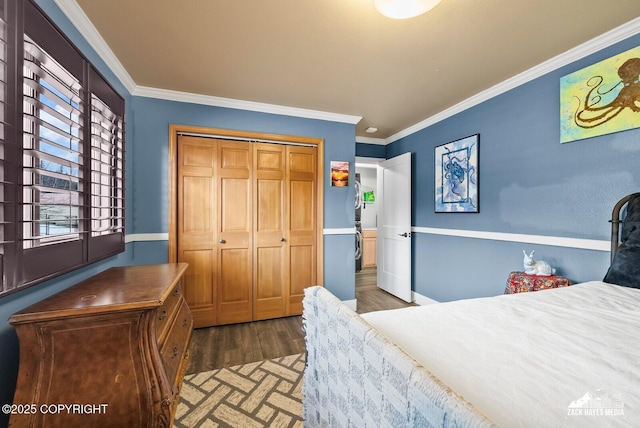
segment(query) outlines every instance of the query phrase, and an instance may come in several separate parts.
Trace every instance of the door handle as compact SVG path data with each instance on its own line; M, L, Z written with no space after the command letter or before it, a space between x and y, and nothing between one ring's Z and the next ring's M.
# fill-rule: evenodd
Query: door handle
M285 242L287 240L283 237L281 237L280 240L281 242Z
M224 244L226 241L224 239L220 239L219 242L219 243Z
M404 237L410 237L411 235L410 233L404 232L406 233L399 234L397 235Z

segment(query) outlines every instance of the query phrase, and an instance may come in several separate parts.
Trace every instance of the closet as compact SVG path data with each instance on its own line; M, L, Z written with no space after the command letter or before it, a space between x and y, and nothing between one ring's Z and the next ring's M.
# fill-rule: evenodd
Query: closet
M317 284L318 235L317 196L318 189L317 146L311 145L237 141L206 136L177 135L176 184L177 207L176 226L177 234L176 251L177 261L189 263L189 267L184 277L184 295L194 317L194 327L201 327L244 322L301 314L304 288Z

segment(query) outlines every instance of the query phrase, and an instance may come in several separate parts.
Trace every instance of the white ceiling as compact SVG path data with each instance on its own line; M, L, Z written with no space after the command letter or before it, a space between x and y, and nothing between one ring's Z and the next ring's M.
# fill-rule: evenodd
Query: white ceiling
M611 31L624 34L640 32L640 0L444 0L430 12L409 20L392 20L379 15L370 0L57 0L63 9L81 9L120 63L137 86L317 111L362 118L356 126L356 135L387 140L481 93L488 93L502 82L512 80L551 60ZM366 126L378 127L376 134L364 134Z

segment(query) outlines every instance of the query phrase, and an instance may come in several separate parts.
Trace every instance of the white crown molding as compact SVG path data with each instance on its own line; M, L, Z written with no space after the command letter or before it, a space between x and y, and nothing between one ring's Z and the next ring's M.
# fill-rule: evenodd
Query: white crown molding
M366 137L360 136L356 136L356 140L354 140L358 143L372 144L379 145L386 145L387 143L385 139L381 138Z
M471 97L441 112L403 130L385 139L385 144L391 143L421 130L490 99L555 70L628 38L640 33L640 18L635 18L627 23L588 41L559 55Z
M520 234L466 230L448 229L421 227L412 227L412 232L449 236L468 238L514 242L533 244L600 251L610 251L610 241L575 238Z
M353 124L357 124L363 117L327 112L283 106L211 96L177 91L155 88L141 86L137 86L132 95L137 96L182 102L229 108L298 117Z
M75 0L55 0L55 2L62 11L95 51L103 60L130 93L134 92L136 85L131 77L101 36L98 31Z

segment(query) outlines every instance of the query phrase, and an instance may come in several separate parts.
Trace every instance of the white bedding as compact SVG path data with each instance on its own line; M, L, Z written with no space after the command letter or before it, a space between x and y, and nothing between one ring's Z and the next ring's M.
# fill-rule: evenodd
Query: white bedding
M508 427L566 427L609 426L640 427L640 290L595 281L557 289L467 300L362 314L364 319L415 359L499 426Z

